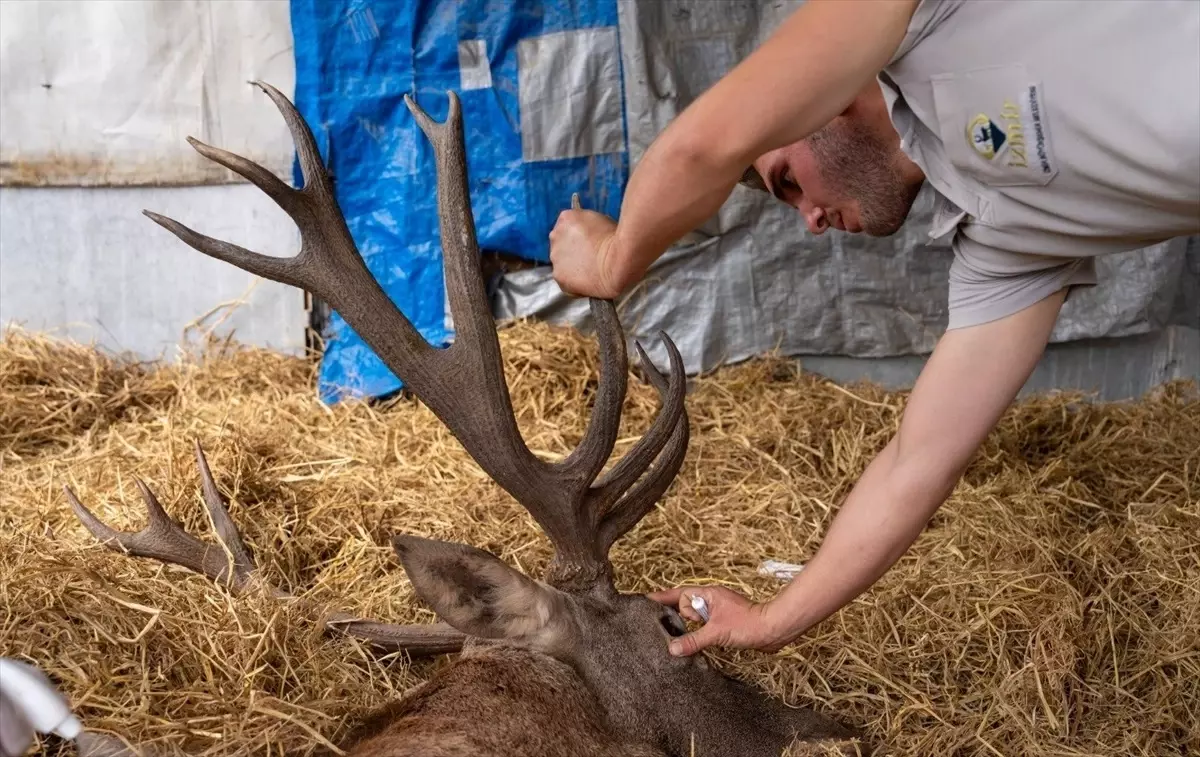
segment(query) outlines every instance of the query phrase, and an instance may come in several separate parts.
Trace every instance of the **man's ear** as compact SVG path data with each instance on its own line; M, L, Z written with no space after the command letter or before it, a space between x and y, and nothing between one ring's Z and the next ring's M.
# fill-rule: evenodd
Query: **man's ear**
M738 183L749 188L764 192L768 192L767 186L759 173L752 163L745 170Z
M418 595L449 625L470 636L517 641L548 651L557 646L572 624L566 595L517 571L487 552L465 545L400 535L393 538L393 546Z

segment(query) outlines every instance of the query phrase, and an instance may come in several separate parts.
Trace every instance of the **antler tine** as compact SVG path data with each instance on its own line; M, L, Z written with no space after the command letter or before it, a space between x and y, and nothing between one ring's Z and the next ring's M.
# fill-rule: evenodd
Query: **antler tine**
M605 554L618 539L634 527L656 504L676 477L683 463L690 439L690 426L684 403L684 372L681 358L670 339L663 334L671 359L670 383L649 359L639 343L635 344L647 378L664 398L664 408L656 420L655 425L668 414L667 407L677 407L678 413L672 426L668 427L664 423L662 427L672 429L662 445L647 444L647 455L652 450L656 453L657 465L605 511L599 530L599 545ZM637 451L636 446L622 462ZM648 431L639 443L651 435Z
M267 94L280 112L293 138L305 183L305 190L329 195L333 194L332 183L324 167L316 141L309 127L298 111L285 95L265 81L256 80L251 83Z
M627 370L628 363L623 334L612 302L608 300L591 299L590 308L600 349L600 361L598 385L588 426L580 443L556 468L587 485L596 480L611 454L616 442L627 388Z
M119 532L103 523L81 503L69 487L63 486L66 497L82 524L110 550L181 566L221 584L228 576L230 588L236 593L242 593L259 579L258 568L228 511L225 499L218 490L198 439L194 449L201 480L204 501L221 545L206 544L185 531L181 524L169 517L153 493L140 479L135 479L147 508L149 525L137 533ZM328 615L324 621L326 628L360 639L385 650L406 652L413 657L460 651L466 636L444 623L412 625L387 624L361 619L341 612ZM267 586L277 600L296 600L293 596L273 586Z
M208 145L188 135L187 141L195 150L205 157L237 173L250 181L278 204L281 208L290 213L296 206L297 191L285 183L265 168L243 157L219 148Z
M148 517L147 527L135 533L119 532L103 523L81 503L69 487L64 486L64 492L75 513L87 529L111 550L154 559L165 563L179 565L219 583L228 579L233 589L241 590L248 584L255 570L254 562L240 563L236 558L231 562L219 546L206 544L187 533L180 524L167 514L152 491L139 479L134 480L146 505ZM238 538L237 543L243 555L246 550Z
M457 95L450 91L447 119L440 123L433 120L408 94L404 95L405 104L433 148L436 164L438 211L447 293L456 333L455 346L462 341L475 350L494 342L495 361L500 361L499 349L482 277L472 209L470 204L460 103Z
M197 250L209 256L236 266L250 273L283 283L308 289L308 285L300 275L301 271L295 263L295 259L279 258L255 253L240 246L201 234L175 220L144 209L143 214L172 233L182 241Z
M628 453L605 475L596 482L593 495L602 515L607 515L618 499L640 477L659 454L674 432L682 416L686 425L684 402L686 391L686 376L682 358L675 344L665 332L660 331L660 337L667 349L670 365L670 380L665 379L653 364L639 342L635 344L643 370L652 384L658 389L663 405L651 426Z
M256 565L228 511L226 501L217 488L204 453L197 438L193 443L196 462L200 475L204 502L217 535L221 542L229 551L235 565L248 572L256 570Z

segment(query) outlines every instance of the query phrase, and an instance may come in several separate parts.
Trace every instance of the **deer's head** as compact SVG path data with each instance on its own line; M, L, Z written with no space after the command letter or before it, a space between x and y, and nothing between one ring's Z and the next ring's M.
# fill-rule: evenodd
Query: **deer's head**
M685 632L683 620L675 610L640 595L618 593L606 579L596 579L592 587L574 586L561 589L521 573L489 553L470 546L399 535L392 542L418 594L446 622L473 639L528 648L568 663L584 678L619 730L654 743L672 729L657 716L663 712L664 697L682 703L705 688L699 679L715 675L703 656L677 657L668 654L668 640ZM675 715L686 721L686 711Z

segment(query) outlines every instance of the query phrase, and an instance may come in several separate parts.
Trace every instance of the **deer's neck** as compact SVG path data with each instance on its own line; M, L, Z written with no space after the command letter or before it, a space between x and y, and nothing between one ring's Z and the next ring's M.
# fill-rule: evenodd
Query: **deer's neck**
M777 757L796 741L823 738L850 738L850 732L835 722L807 709L789 706L782 701L768 696L761 690L710 668L697 668L692 674L670 679L659 677L621 682L608 686L594 687L603 705L611 728L625 738L652 744L676 757L723 757L730 754L745 757Z

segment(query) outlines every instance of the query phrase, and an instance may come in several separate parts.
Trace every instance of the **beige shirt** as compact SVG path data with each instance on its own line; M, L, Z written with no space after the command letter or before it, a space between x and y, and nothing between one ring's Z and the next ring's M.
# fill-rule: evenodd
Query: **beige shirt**
M922 168L939 197L931 237L954 232L949 291L949 329L993 321L1025 308L1063 287L1096 284L1094 256L1136 249L1200 231L1200 1L1183 0L921 0L898 51L879 77L904 152Z

